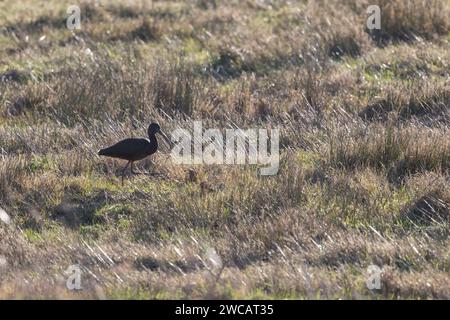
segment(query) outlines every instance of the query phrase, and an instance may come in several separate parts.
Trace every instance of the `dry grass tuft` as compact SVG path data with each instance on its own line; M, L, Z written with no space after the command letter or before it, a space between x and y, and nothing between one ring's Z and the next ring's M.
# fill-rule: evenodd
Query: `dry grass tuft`
M382 43L392 40L410 41L420 37L427 39L432 39L440 35L447 35L450 30L450 25L448 17L449 13L449 8L445 1L439 0L413 0L409 1L397 0L394 1L384 0L372 1L371 4L380 5L382 25L381 31L375 31L371 34L375 40Z

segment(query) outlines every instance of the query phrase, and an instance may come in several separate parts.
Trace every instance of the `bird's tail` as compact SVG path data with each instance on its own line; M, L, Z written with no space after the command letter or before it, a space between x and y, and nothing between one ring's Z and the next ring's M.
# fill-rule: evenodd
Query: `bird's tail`
M101 149L98 151L98 155L100 156L105 155L105 149Z

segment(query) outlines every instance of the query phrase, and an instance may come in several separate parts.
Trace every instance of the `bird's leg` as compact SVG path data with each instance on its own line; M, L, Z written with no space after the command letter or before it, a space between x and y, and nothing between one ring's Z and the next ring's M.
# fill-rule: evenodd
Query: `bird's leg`
M151 169L150 170L152 171L145 171L141 173L148 176L152 176L159 177L157 176L168 177L165 174L157 172L154 169L154 165L152 161L150 161L150 165Z
M151 167L148 169L152 171L145 171L145 174L151 176L153 175L152 170L153 172L153 167L154 167L152 159L150 159L150 163L149 167Z
M127 162L127 163L122 172L122 187L124 183L124 177L127 169L130 163L133 163L131 161Z
M140 174L140 172L136 171L133 170L133 162L131 162L131 173L134 174Z
M144 169L143 170L142 172L140 169L139 173L145 175L150 175L150 173Z
M141 175L139 174L148 175L150 174L146 171L140 171L142 170L134 171L133 168L133 161L131 164L131 172L136 175Z

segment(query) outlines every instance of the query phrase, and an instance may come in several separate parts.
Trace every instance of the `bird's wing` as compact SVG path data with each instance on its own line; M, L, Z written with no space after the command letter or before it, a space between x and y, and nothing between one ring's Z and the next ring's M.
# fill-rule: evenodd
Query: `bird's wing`
M143 138L129 138L121 141L107 148L101 150L99 154L102 155L127 159L131 159L143 155L148 147L149 141Z

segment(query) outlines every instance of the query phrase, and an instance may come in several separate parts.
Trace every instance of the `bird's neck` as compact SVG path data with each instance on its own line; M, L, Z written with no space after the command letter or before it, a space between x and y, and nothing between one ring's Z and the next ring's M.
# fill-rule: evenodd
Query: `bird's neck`
M158 146L158 142L155 134L151 134L153 135L149 135L149 140L151 144L157 147Z

